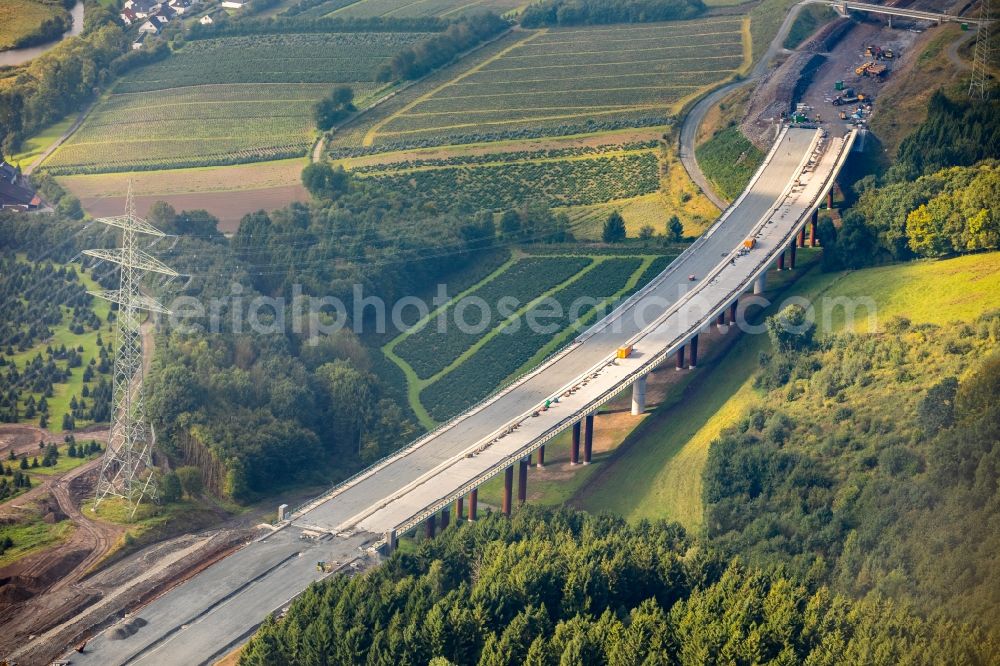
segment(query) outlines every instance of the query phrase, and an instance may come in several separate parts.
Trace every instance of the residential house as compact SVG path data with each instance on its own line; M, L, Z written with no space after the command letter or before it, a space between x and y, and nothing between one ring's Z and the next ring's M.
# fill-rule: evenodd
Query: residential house
M132 11L138 19L146 19L155 9L159 3L155 0L126 0L123 6L123 11Z
M247 3L248 5L248 0L223 0L220 5L224 8L235 9L239 9L243 8Z
M120 14L121 19L126 26L131 26L139 18L136 13L133 9L129 8L130 9L124 9Z
M210 15L206 15L199 19L199 23L203 25L209 25L214 23L213 19Z
M154 18L150 18L141 25L138 30L140 35L149 34L158 35L161 30L161 23ZM135 48L134 43L132 48Z
M140 32L137 37L133 42L131 46L132 50L138 50L142 49L146 41L148 34L147 32Z
M12 166L0 159L0 209L9 209L25 211L39 208L42 202L40 198L34 191L27 179L22 176L19 168Z

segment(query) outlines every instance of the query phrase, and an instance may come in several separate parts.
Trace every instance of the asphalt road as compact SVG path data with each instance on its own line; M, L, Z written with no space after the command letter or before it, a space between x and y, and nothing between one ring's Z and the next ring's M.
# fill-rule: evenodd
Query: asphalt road
M381 521L393 521L414 507L392 499L405 487L474 444L476 440L541 402L639 332L692 287L688 274L704 277L753 230L768 213L797 170L816 132L792 129L787 134L756 182L729 214L700 240L698 248L673 263L657 286L622 312L620 324L601 330L484 408L473 412L410 453L386 465L300 516L295 524L247 546L160 597L126 620L136 631L124 637L116 625L91 641L84 654L67 654L74 664L154 664L161 665L206 663L243 641L269 613L280 607L322 575L314 565L319 559L344 563L361 555L360 547L376 538L366 530L346 538L302 539L303 525L316 525L332 530L348 521L364 521L364 529L377 533Z
M753 186L730 213L724 223L712 231L697 251L678 258L667 270L670 274L643 298L635 302L619 319L621 325L609 327L592 336L498 399L471 413L408 455L399 458L297 518L296 523L336 531L349 527L349 521L365 510L377 505L391 492L415 481L426 473L463 452L476 442L486 437L518 415L537 407L638 333L697 283L688 280L690 275L704 278L720 261L721 256L729 253L742 242L783 191L803 158L815 132L811 130L790 130L782 144Z
M698 164L695 154L695 147L697 133L707 112L733 91L757 81L766 74L774 57L783 50L782 45L789 32L794 21L801 9L810 0L806 0L791 8L766 52L756 63L746 78L725 85L702 98L694 105L685 118L681 128L679 153L681 161L689 176L702 190L707 197L721 210L726 208L728 203L716 193Z

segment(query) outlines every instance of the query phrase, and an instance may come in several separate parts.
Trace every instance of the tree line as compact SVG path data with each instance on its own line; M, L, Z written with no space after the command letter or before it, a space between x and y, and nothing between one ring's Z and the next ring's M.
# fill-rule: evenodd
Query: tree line
M363 576L337 576L313 585L292 603L283 619L268 618L240 655L240 666L348 664L390 665L397 664L520 666L746 663L867 663L875 653L883 663L924 662L932 654L972 664L986 664L997 644L972 626L922 618L903 605L879 596L857 602L821 586L812 591L784 574L765 572L722 557L713 547L698 545L677 524L641 522L632 526L621 519L562 510L546 511L526 506L509 519L496 514L444 530L436 539L422 541L413 553L399 553Z
M178 464L202 468L205 490L244 502L296 482L330 483L408 443L417 433L415 422L372 371L375 361L353 331L357 284L364 287L364 296L379 296L389 303L430 286L472 261L496 241L492 221L430 210L396 193L378 188L324 165L314 165L303 174L317 196L311 203L245 216L231 241L210 230L215 220L202 212L175 212L168 206L154 206L149 220L166 231L199 218L200 231L180 237L172 253L162 257L177 270L196 276L186 291L206 303L217 297L222 304L218 332L209 332L207 316L193 321L193 330L174 330L159 339L149 384L148 405L161 449ZM337 297L346 306L346 329L326 335L311 332L308 322L297 328L291 325L295 290L307 297ZM268 310L264 324L275 324L272 332L249 331L240 307L258 296L285 297L281 310ZM360 310L366 332L379 325L373 309ZM234 283L240 285L239 299L233 298Z
M483 12L463 17L450 25L442 33L432 36L424 41L404 49L393 57L378 73L377 80L381 82L410 80L418 78L433 70L449 63L459 54L501 33L510 27L509 23L492 12Z
M520 24L527 28L558 25L563 26L620 23L635 23L687 19L693 18L705 11L706 7L702 0L543 0L527 6L520 16Z
M820 237L824 244L824 265L827 269L856 268L886 261L901 261L921 257L937 257L1000 248L1000 139L1000 103L991 101L951 100L938 90L929 102L927 119L901 143L896 161L883 175L870 174L858 180L849 194L852 205L843 212L841 225L836 227L828 221L820 224Z

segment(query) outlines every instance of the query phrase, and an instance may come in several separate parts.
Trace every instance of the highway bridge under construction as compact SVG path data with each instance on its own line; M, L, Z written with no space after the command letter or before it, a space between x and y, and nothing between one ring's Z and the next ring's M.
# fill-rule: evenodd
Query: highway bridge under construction
M816 242L817 211L830 197L834 182L852 148L855 131L835 137L818 128L783 127L748 187L708 230L653 281L539 367L496 394L288 515L269 533L197 574L90 640L84 652L67 654L73 664L193 665L211 663L245 641L268 614L283 608L312 582L337 571L350 570L393 549L400 535L419 527L430 535L456 518L476 519L478 511L477 487L495 475L504 475L503 513L525 499L531 457L543 464L545 444L563 430L572 429L572 459L581 464L590 463L595 411L621 392L631 388L633 414L644 411L646 375L668 361L680 369L697 366L699 335L713 325L732 324L742 313L739 300L745 293L762 291L769 269L795 266L795 248ZM317 568L317 561L335 564Z

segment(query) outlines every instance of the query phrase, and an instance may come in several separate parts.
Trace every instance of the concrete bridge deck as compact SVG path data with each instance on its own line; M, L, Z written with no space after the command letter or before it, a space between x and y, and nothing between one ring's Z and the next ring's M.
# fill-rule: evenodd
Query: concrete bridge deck
M563 429L573 427L622 390L644 381L645 373L687 345L693 353L698 332L712 324L788 250L829 191L850 150L855 135L824 137L822 130L784 129L746 191L698 241L650 284L548 362L508 388L297 511L278 531L250 544L157 599L128 618L134 632L116 632L114 627L92 640L84 654L67 654L74 664L208 664L242 642L270 612L280 608L324 574L315 570L317 560L333 561L342 567L428 518L496 474L506 473L509 484L512 468ZM757 239L756 249L739 256L736 249L751 235ZM622 344L634 344L634 353L626 359L612 359ZM559 397L552 408L532 416L548 399Z

